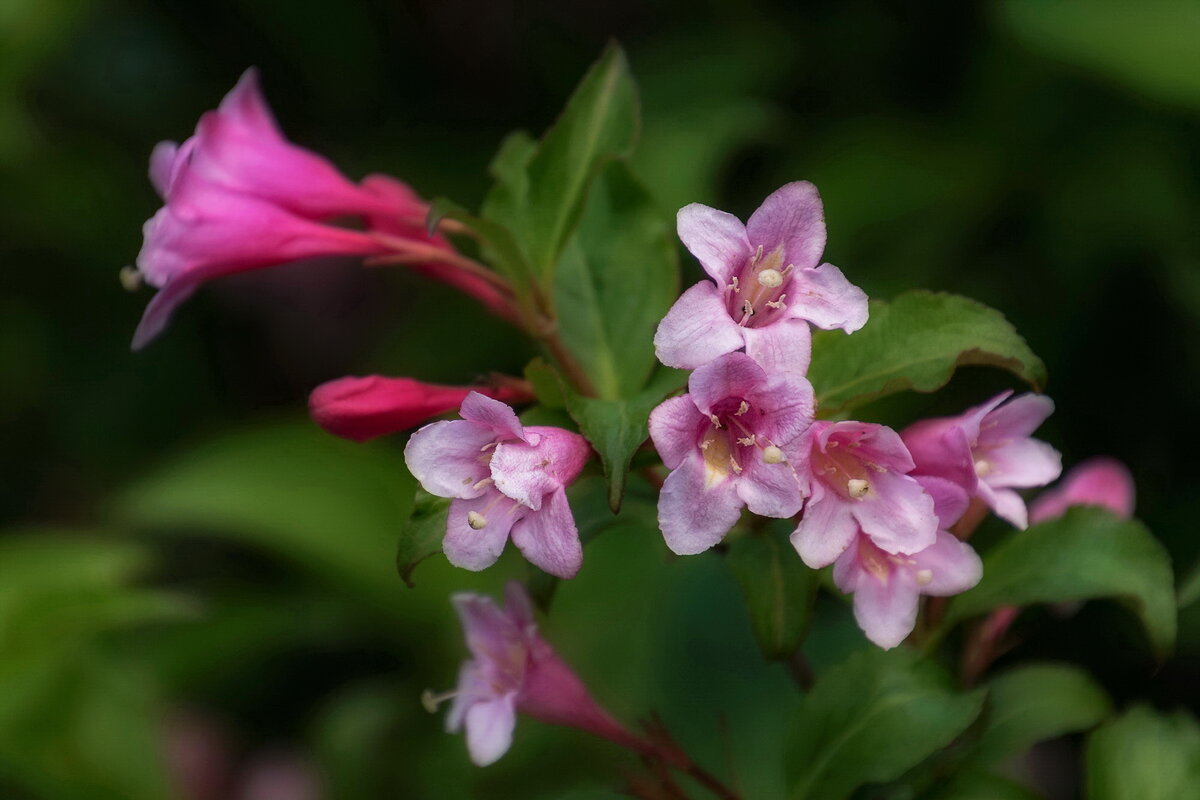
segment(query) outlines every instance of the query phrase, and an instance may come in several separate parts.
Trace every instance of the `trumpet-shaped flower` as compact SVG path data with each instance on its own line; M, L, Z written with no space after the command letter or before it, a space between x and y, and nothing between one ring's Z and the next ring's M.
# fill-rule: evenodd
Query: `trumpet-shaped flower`
M506 606L502 611L490 598L465 592L451 598L460 618L471 657L461 668L457 689L447 696L426 696L427 706L452 697L453 701L445 722L449 733L465 728L468 751L474 764L485 767L500 758L511 746L517 712L551 723L576 728L639 750L644 745L626 730L592 699L586 687L539 634L529 599L521 585L511 582L506 589Z
M803 562L816 569L832 563L848 548L860 529L872 540L873 546L888 554L916 553L935 543L937 524L933 498L910 473L915 464L897 433L883 425L853 421L813 423L805 438L805 467L800 474L808 495L803 516L791 539Z
M664 463L671 471L663 485L659 501L659 524L670 549L680 555L699 553L715 545L736 522L743 507L758 515L780 518L792 517L800 508L803 496L794 465L800 456L795 444L813 420L813 389L805 378L789 373L769 374L748 355L732 352L696 370L689 379L689 393L665 401L650 414L649 433Z
M531 391L520 381L510 378L491 386L468 387L431 384L409 378L394 378L372 375L362 377L348 376L321 384L310 394L309 407L312 419L331 434L359 442L396 433L417 426L433 417L458 408L473 390L504 403L522 403L533 399Z
M471 570L482 570L496 562L510 537L528 561L556 577L573 578L582 564L582 549L565 489L578 475L589 454L588 444L580 435L560 428L536 426L522 427L511 407L477 392L469 392L460 409L461 420L435 422L419 429L410 439L404 452L408 468L428 493L452 499L443 550L452 564Z
M713 281L702 281L684 292L658 326L654 341L659 359L670 367L697 368L724 354L744 348L746 353L769 369L781 368L805 375L811 355L810 323L824 329L858 330L867 322L867 298L861 289L849 283L837 267L819 262L827 239L823 211L817 189L809 182L789 182L766 198L745 225L733 215L699 204L688 205L678 212L678 235Z
M1053 411L1054 402L1044 395L1027 394L1008 400L1012 393L1006 391L961 415L920 421L902 431L902 437L916 464L915 474L936 476L956 482L970 495L980 498L1000 516L1019 528L1027 526L1027 511L1023 499L1014 489L1043 486L1057 478L1061 471L1061 456L1054 448L1030 436Z
M1105 507L1121 518L1129 518L1134 513L1135 487L1130 471L1121 462L1111 458L1097 457L1083 462L1070 469L1059 485L1043 493L1030 505L1029 516L1031 523L1037 523L1061 516L1070 507L1082 505Z

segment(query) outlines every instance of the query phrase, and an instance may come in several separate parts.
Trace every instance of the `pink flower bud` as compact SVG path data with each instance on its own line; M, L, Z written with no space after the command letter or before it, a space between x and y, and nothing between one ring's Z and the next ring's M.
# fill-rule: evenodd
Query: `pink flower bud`
M1030 522L1037 523L1063 515L1069 507L1083 505L1105 507L1121 518L1129 518L1133 514L1135 494L1133 478L1123 463L1111 458L1099 457L1085 461L1072 468L1057 486L1041 494L1030 506Z

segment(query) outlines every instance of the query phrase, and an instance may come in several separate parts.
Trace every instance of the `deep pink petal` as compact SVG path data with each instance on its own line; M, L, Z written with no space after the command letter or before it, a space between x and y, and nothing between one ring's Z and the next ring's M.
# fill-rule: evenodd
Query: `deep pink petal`
M969 505L970 497L962 487L953 481L934 476L918 475L915 479L931 497L934 503L934 511L938 518L940 529L948 529L956 523L966 511Z
M504 403L476 392L471 392L463 402L459 412L462 417L488 427L500 438L510 438L528 442L524 429L512 408Z
M713 414L719 403L730 398L747 398L755 395L767 380L766 373L756 362L744 353L729 353L695 370L688 380L689 396L702 415Z
M782 244L784 252L783 264L793 264L797 268L811 267L818 264L826 242L826 231L821 200L815 186L807 181L798 181L786 184L767 197L746 223L746 231L751 247L761 246L768 255Z
M863 498L848 501L853 514L874 544L887 553L914 553L924 549L935 542L939 522L934 510L933 498L911 477L890 472L880 472L869 477L870 489Z
M235 85L220 103L217 110L247 129L266 139L282 139L282 134L262 92L260 74L254 66L244 71Z
M510 693L494 700L474 703L465 713L465 722L467 746L472 762L481 767L490 765L499 759L510 748L516 721L516 693Z
M919 421L904 429L901 436L915 464L914 473L936 476L950 481L960 486L969 494L974 494L977 481L970 440L967 432L955 417Z
M702 552L717 544L739 519L742 502L737 496L735 483L729 476L706 469L705 460L698 450L685 458L681 464L667 476L660 494L658 508L658 520L668 547L678 555L689 555Z
M742 329L747 354L769 372L784 372L801 376L806 375L811 359L811 331L807 322L794 318L783 318L760 327Z
M1054 402L1046 395L1028 393L1014 398L986 414L981 422L978 442L981 447L997 446L1009 440L1028 438L1054 411Z
M695 256L709 276L720 286L726 285L753 253L744 224L733 215L696 203L680 208L677 214L677 229L679 237L690 252Z
M582 548L573 516L565 492L560 487L547 497L539 510L526 512L512 528L513 543L517 546L528 561L546 572L559 578L568 579L576 575L582 564Z
M983 460L977 462L977 467L982 473L980 479L994 488L1024 488L1044 486L1058 478L1062 469L1061 456L1058 451L1047 443L1033 439L1026 438L1014 440L981 453Z
M497 497L502 497L498 491L490 488L484 495L471 499L456 499L451 502L448 517L447 533L443 541L443 551L452 565L474 571L480 571L494 564L502 553L513 525L526 510L510 500L504 499L497 502ZM471 527L468 516L470 512L476 512L484 517L486 524L478 529Z
M658 326L654 338L657 357L664 365L687 369L695 369L725 354L741 348L744 344L741 328L730 317L719 289L710 281L701 281L686 291L679 297Z
M788 518L798 513L803 502L803 490L793 467L786 462L768 464L762 460L761 450L756 450L744 461L742 474L736 478L738 496L746 505L750 512L762 516L776 518Z
M172 141L162 141L157 144L151 152L149 174L152 183L159 195L165 200L169 193L176 172L180 150L179 145Z
M479 497L490 490L479 483L490 477L489 467L480 460L486 446L496 440L493 431L476 422L465 420L452 420L432 423L421 428L411 436L405 448L405 459L409 470L427 492L442 497L467 499Z
M135 351L141 350L164 330L175 310L193 294L205 280L205 275L198 271L169 281L151 298L135 331L130 348Z
M1031 504L1029 513L1030 521L1036 523L1061 516L1070 507L1080 505L1105 507L1122 518L1130 518L1133 513L1135 498L1135 484L1129 471L1121 462L1111 458L1100 457L1087 460L1077 465L1069 471L1060 485L1043 493Z
M790 316L807 321L821 329L841 329L848 333L852 333L862 328L868 320L868 298L863 290L849 282L838 268L830 264L823 264L819 267L800 269L791 279L787 294L788 312Z
M938 596L947 596L961 593L975 586L982 577L982 564L980 558L970 546L946 531L939 531L935 544L911 556L915 578L922 594Z
M797 552L806 565L815 569L829 565L839 558L853 542L859 529L849 506L836 495L818 486L805 506L803 516L791 537L791 541Z
M684 458L698 447L700 431L710 424L709 420L698 410L690 395L684 395L667 399L651 412L648 426L651 439L664 465L669 469L676 469Z

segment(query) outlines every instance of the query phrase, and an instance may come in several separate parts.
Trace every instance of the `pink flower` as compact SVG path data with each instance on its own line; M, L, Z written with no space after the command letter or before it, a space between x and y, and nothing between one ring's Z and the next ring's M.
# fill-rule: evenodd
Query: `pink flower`
M914 554L892 554L878 547L872 537L860 531L851 544L837 559L833 572L835 584L844 592L854 594L853 608L856 620L869 639L881 648L890 649L903 641L913 629L918 612L920 595L946 596L960 593L976 585L982 576L982 564L974 550L945 530L956 521L966 508L966 495L951 488L943 494L940 486L934 488L938 524L935 542Z
M808 497L803 516L791 539L804 563L816 569L832 563L848 548L860 530L874 542L871 546L889 554L916 553L935 543L938 522L932 496L909 474L915 464L896 431L882 425L852 421L834 422L814 422L805 438L805 466L800 475Z
M659 325L654 340L659 359L669 366L694 369L724 354L741 349L769 369L777 367L805 374L811 354L810 323L825 329L841 328L850 333L864 326L868 314L866 294L848 282L837 267L819 263L827 239L822 206L816 188L809 182L788 183L767 197L744 226L735 216L697 203L678 211L678 235L715 283L703 281L686 290Z
M1061 456L1051 445L1029 437L1054 410L1054 402L1044 395L1026 394L1005 402L1013 392L1006 391L958 416L924 420L907 427L901 434L916 464L916 474L936 476L958 483L969 495L979 497L1001 517L1021 529L1027 526L1027 511L1023 500L1014 489L1042 486L1056 479L1061 471Z
M377 221L390 220L421 246L445 249L449 245L428 238L418 227L428 207L413 194L355 185L322 156L288 142L282 135L260 91L256 72L249 69L216 109L201 116L195 134L182 144L161 141L151 156L150 177L166 204L144 225L144 243L136 263L145 282L161 290L149 304L134 337L134 350L143 347L165 327L172 312L206 280L227 274L319 256L375 256L396 249L376 235L320 223L332 217L354 216Z
M573 727L641 751L647 746L630 734L593 700L582 682L538 633L529 598L519 583L509 583L506 592L506 608L501 610L490 598L465 592L451 598L461 619L471 657L461 668L457 689L448 696L426 696L427 708L439 701L454 697L445 725L450 733L465 728L468 751L474 764L483 767L495 762L510 748L518 712L551 724Z
M582 436L560 428L535 426L523 428L511 407L472 390L460 406L461 420L441 421L423 427L411 436L404 453L409 469L428 493L452 499L443 549L451 563L470 570L483 570L497 561L509 537L529 561L550 574L566 579L575 576L582 563L582 549L564 488L577 477L590 452Z
M802 504L802 493L794 465L799 455L796 444L813 419L813 387L798 374L768 373L748 355L733 352L697 369L690 377L688 394L666 400L649 415L649 433L665 465L671 470L660 493L658 519L668 547L679 555L700 553L718 543L738 519L743 506L762 516L785 518L796 514Z
M313 390L309 399L310 414L315 422L334 435L360 442L410 429L433 417L458 408L473 390L504 403L528 402L533 399L532 392L520 381L511 378L494 386L465 387L431 384L408 378L391 378L372 375L363 377L349 376L324 383Z
M1130 518L1134 512L1135 488L1132 476L1124 464L1112 458L1098 457L1082 462L1070 470L1059 485L1041 494L1030 506L1030 523L1037 523L1061 516L1069 507L1081 505L1096 506L1107 508L1121 518Z

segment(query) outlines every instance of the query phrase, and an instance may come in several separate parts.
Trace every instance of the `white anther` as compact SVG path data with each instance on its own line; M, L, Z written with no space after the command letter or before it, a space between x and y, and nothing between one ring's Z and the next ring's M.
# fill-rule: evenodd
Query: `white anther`
M730 464L732 468L735 473L739 474L744 470L733 456L730 456Z
M784 455L781 449L774 445L769 445L763 449L762 455L764 463L771 464L777 464L784 462Z
M467 517L468 525L474 530L482 530L487 524L487 518L482 514L475 511L469 511Z
M769 288L778 288L783 282L783 275L779 270L773 269L765 269L757 274L757 280L760 285Z
M736 293L740 293L740 284L738 276L734 276L728 288L732 289Z
M720 420L716 414L710 414L709 416L710 420L715 428L720 429L722 426Z
M742 400L737 411L735 412L735 416L739 416L743 415L749 411L750 407L747 401Z
M974 470L976 475L981 478L992 472L992 467L991 463L982 459L974 462Z
M756 443L756 437L753 433L748 437L742 437L737 439L738 443L745 446L754 446Z
M868 481L863 479L850 479L847 483L847 488L850 496L856 499L860 499L866 495L870 489L870 485Z
M756 262L761 260L763 255L764 250L763 245L757 245L756 253L754 257L754 261Z
M453 698L457 695L458 691L449 691L441 693L436 693L429 689L425 689L421 695L421 704L426 711L431 714L436 713L438 708L439 704Z
M479 489L489 485L495 481L489 477L481 480L475 483L472 488L475 489ZM468 513L474 513L473 511Z
M787 295L785 293L780 295L779 299L774 301L767 301L766 306L777 310L781 310L787 307L786 303L784 301Z
M142 275L137 269L131 266L125 266L119 272L118 276L123 289L128 292L135 292L140 288L142 281Z
M927 569L916 571L915 578L919 586L928 586L933 580L933 574L931 570Z

